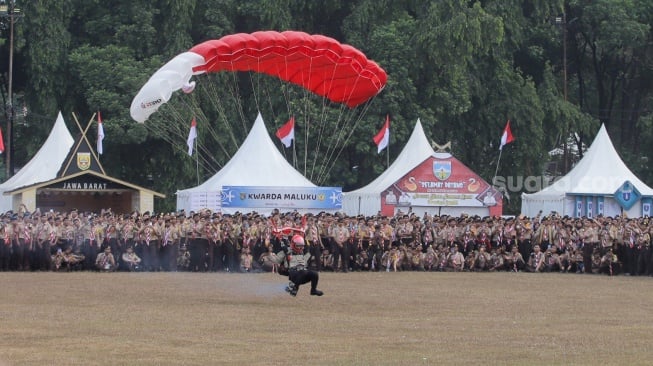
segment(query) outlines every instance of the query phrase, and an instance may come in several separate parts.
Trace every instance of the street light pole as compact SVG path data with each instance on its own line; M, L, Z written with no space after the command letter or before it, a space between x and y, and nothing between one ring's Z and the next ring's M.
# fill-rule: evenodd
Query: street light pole
M9 0L7 11L8 12L10 32L9 45L8 87L8 101L6 113L7 117L7 135L6 158L6 178L8 179L13 175L14 169L13 153L14 149L13 142L13 123L14 119L13 96L13 53L14 49L13 45L14 39L14 12L15 0Z
M568 100L568 89L567 82L568 78L567 71L567 29L566 12L562 12L562 17L555 17L556 24L560 25L562 29L562 48L563 54L562 58L563 68L563 97L565 102L569 101ZM569 157L568 146L567 142L569 135L569 128L566 128L563 133L563 174L566 174L568 171L568 163Z
M568 91L567 82L568 78L567 71L567 28L566 13L562 13L563 43L563 94L565 103L568 99Z

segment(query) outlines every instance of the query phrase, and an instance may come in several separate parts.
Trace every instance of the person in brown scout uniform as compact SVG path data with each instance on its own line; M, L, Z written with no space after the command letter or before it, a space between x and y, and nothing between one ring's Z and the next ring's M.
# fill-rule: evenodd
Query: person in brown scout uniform
M158 253L159 249L159 237L158 232L147 212L143 214L143 224L138 233L142 247L143 265L143 269L146 271L156 271L159 267Z
M95 264L97 269L102 272L111 272L115 271L117 267L115 259L111 251L111 247L107 245L102 253L98 254L96 260Z
M346 247L350 236L349 231L345 226L345 221L343 218L339 218L337 222L337 226L332 230L333 241L332 252L334 256L334 270L337 272L341 271L344 272L348 272L349 264L349 255L348 251Z
M134 251L132 246L126 248L126 251L122 254L121 261L122 264L120 265L123 270L131 272L136 272L141 270L141 259Z

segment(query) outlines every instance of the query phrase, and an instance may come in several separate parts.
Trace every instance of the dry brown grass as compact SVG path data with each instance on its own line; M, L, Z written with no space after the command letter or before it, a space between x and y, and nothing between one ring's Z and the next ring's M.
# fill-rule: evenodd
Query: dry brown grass
M393 365L487 364L510 365L650 365L653 316L653 280L649 278L551 274L503 273L407 273L322 273L319 287L327 293L321 298L308 295L309 286L303 286L295 299L284 292L285 278L272 274L116 273L0 273L0 365Z

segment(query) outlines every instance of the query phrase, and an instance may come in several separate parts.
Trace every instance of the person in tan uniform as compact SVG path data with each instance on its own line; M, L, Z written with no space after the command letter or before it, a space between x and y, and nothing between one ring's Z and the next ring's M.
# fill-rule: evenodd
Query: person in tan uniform
M97 255L95 264L97 269L102 272L111 272L115 271L117 267L115 259L111 251L111 247L107 245L104 249L104 251Z
M344 226L344 219L340 218L337 223L337 226L334 228L332 233L333 237L333 243L332 250L334 257L334 269L336 272L341 271L346 273L349 269L349 254L347 246L347 243L350 237L350 233L348 229Z
M132 246L126 248L125 252L121 255L121 269L127 271L132 272L136 272L141 270L141 259L134 251Z
M143 263L143 271L155 271L159 269L159 258L158 254L159 250L159 230L155 227L154 223L148 215L144 215L143 224L138 233L142 247Z

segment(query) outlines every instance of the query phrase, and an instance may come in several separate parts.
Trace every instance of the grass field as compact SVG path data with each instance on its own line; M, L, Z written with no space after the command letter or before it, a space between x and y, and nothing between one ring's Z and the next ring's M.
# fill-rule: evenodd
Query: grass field
M0 365L381 365L650 365L653 352L653 279L646 277L612 277L591 275L507 273L321 273L320 287L326 294L322 297L309 296L308 285L302 286L296 299L284 292L285 278L275 274L123 273L100 273L79 272L75 273L0 273Z

